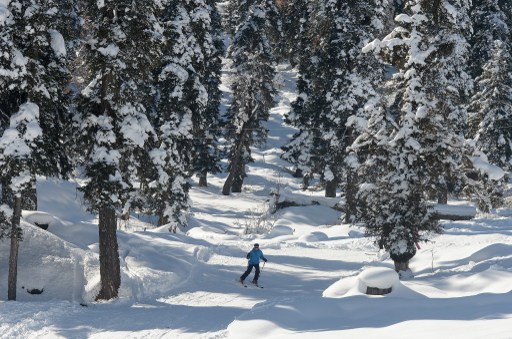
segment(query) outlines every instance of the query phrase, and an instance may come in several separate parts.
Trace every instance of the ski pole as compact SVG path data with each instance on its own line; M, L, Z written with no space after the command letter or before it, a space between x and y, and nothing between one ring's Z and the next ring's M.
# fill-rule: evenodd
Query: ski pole
M263 270L264 266L265 268L265 263L267 262L264 262L261 269L260 270L260 277L261 275L261 274Z

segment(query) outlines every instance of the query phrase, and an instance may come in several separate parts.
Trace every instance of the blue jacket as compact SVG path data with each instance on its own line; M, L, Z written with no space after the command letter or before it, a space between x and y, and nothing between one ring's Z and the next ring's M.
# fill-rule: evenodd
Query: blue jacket
M257 265L260 263L260 259L264 260L266 263L267 259L264 256L262 251L258 249L253 249L248 253L247 254L247 259L249 259L249 264L252 265Z

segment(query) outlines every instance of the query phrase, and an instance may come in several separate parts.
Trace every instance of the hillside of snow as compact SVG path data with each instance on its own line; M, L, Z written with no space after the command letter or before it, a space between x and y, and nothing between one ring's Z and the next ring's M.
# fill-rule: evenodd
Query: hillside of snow
M323 198L323 191L301 190L301 180L291 176L289 165L280 159L280 148L294 132L283 125L283 118L294 98L294 71L282 65L283 85L281 95L268 123L270 134L267 146L254 150L255 162L249 165L243 192L226 197L220 194L226 174L209 176L209 188L192 187L193 212L188 228L178 233L155 227L148 216L133 215L129 221L120 223L118 233L122 275L120 299L104 302L93 302L99 286L98 233L96 216L85 211L76 183L38 178L38 197L41 214L25 213L23 221L24 239L20 244L17 301L6 302L9 247L7 240L0 241L0 338L312 338L502 338L512 338L512 211L503 210L464 221L443 221L445 233L424 244L411 261L414 278L400 281L393 275L393 262L368 239L363 236L365 230L340 222L341 213L333 208L340 198ZM244 287L236 281L246 268L245 255L256 241L269 260L263 268L259 283L265 288ZM274 214L268 214L275 190L280 193L280 199L292 201L302 205L279 210ZM367 284L391 285L393 292L384 296L365 295ZM33 224L39 220L49 222L48 230L43 230ZM457 202L465 208L471 205L467 202Z

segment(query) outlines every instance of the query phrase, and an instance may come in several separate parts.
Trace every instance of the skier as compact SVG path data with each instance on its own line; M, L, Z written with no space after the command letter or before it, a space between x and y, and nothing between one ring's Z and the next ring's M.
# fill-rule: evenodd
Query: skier
M240 278L240 281L243 285L245 279L251 272L254 266L255 270L255 274L252 283L258 286L258 280L260 273L260 266L259 268L260 259L267 263L267 259L264 256L262 251L259 248L259 244L256 243L251 251L247 253L246 258L249 259L247 269L244 273Z

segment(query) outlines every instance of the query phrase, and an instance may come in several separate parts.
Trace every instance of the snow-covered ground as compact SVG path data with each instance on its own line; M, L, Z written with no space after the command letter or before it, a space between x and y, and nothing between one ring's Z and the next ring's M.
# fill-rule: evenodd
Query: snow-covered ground
M119 299L107 302L93 302L99 284L97 218L85 211L74 183L43 179L38 182L40 209L49 214L24 214L24 239L20 246L17 302L7 302L8 240L0 244L0 338L323 338L512 338L512 214L506 211L477 217L468 221L444 222L445 233L424 244L410 263L415 278L399 282L391 270L393 265L387 254L378 250L359 228L340 223L340 213L331 208L338 200L323 198L322 192L300 191L300 179L291 177L289 165L279 159L280 147L294 131L283 126L283 116L294 99L293 72L283 66L283 92L268 124L270 135L267 146L254 150L255 162L250 165L243 193L224 196L220 194L225 174L209 178L209 188L192 187L193 215L188 229L176 234L152 226L150 218L134 215L130 221L121 224L118 232L122 270L122 283ZM268 260L259 281L264 288L244 287L236 281L246 267L245 255L257 241ZM268 208L270 192L278 189L282 197L306 205L283 209L270 217L263 215ZM364 294L367 284L391 285L393 291L385 296L372 296ZM273 231L260 234L245 234L246 227L254 227L265 220L275 226ZM38 219L50 223L47 232L33 225Z

